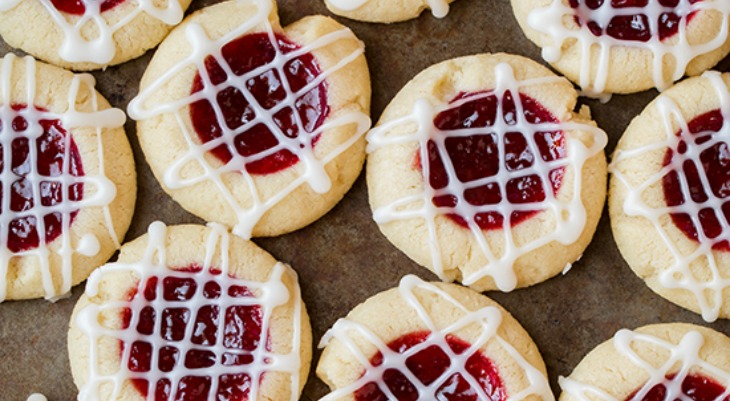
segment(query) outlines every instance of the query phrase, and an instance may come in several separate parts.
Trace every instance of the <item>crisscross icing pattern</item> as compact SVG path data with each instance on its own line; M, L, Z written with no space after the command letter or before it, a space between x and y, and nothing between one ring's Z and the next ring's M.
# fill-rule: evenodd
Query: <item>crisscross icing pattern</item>
M429 184L430 170L429 163L422 163L423 187L421 191L405 196L374 210L374 218L379 225L398 220L423 219L428 231L432 265L437 275L445 279L442 254L439 241L436 217L442 215L455 215L462 218L488 262L481 268L463 277L462 282L468 286L487 276L492 277L500 290L511 291L517 286L517 279L513 267L516 260L523 255L553 241L569 245L578 239L586 224L586 212L581 197L582 168L587 159L602 151L607 141L606 133L594 126L578 122L528 122L519 89L553 82L560 79L556 77L540 78L517 81L510 66L504 62L495 67L496 88L454 102L435 106L425 99L418 99L411 114L376 127L368 133L369 153L386 146L412 142L419 143L420 161L429 160L429 143L434 144L447 172L448 183L444 188L435 189ZM445 147L446 138L469 136L487 133L495 134L498 151L499 170L492 176L469 182L460 181ZM439 130L434 124L435 117L444 111L455 110L465 103L496 96L497 110L494 125L482 128L464 128L447 131ZM548 234L530 241L516 242L512 226L513 213L528 213L536 211L548 213L555 219L554 229ZM539 176L544 194L544 200L513 204L507 196L509 183L517 177ZM532 165L511 172L506 161L505 149L506 135L517 132L523 135L529 151L535 156ZM542 157L535 139L537 133L561 132L565 135L565 156L548 162ZM480 228L477 218L481 214L502 215L503 252L497 252L487 238L495 230L488 232ZM498 201L491 204L477 206L466 201L464 193L469 189L486 186L497 187L502 195ZM551 173L564 168L572 170L572 182L563 179L562 186L572 186L572 197L558 196L551 185ZM397 127L416 123L417 129L411 134L390 136L389 132ZM455 206L436 206L432 199L446 196L457 199ZM580 140L571 136L578 131L591 135L589 148ZM505 113L505 97L511 98L515 109L514 113ZM510 114L515 121L508 122L505 114Z
M686 333L677 345L649 334L623 329L616 333L613 339L613 345L620 354L628 359L635 365L645 370L650 377L647 381L630 399L641 401L658 385L662 385L666 390L663 400L694 400L699 398L691 397L683 391L682 385L688 377L694 373L701 372L719 381L725 388L724 392L714 399L717 401L725 400L730 394L730 373L701 359L699 353L704 343L704 338L702 334L693 330ZM603 390L570 378L560 377L559 384L563 391L581 400L620 401L624 400L617 399ZM638 346L647 346L656 351L650 355L661 355L663 350L668 353L668 357L659 363L645 360L635 351Z
M36 94L36 61L30 57L24 57L25 72L25 98L20 106L12 95L13 82L18 78L14 72L14 63L19 59L11 53L2 60L0 82L0 144L2 148L2 170L0 177L2 188L2 200L0 210L0 301L5 299L7 292L7 280L12 258L37 258L46 299L55 299L70 291L72 283L72 260L74 253L89 256L97 255L101 248L98 240L93 234L86 234L76 241L70 232L73 217L80 209L98 207L103 208L105 223L110 237L118 248L119 244L113 225L109 206L116 196L116 186L105 174L102 137L104 128L117 128L123 126L126 118L120 109L99 110L94 78L87 74L75 75L71 82L68 95L68 109L60 114L40 109L35 104ZM61 138L63 151L60 172L54 166L43 166L40 160L41 145L44 135L44 126L53 125L56 120L64 129L93 128L96 139L97 160L83 159L83 163L99 163L95 174L82 174L72 171L72 135L68 132ZM18 224L36 226L24 228L37 233L38 246L23 246L11 245L12 231ZM23 148L27 153L26 160L29 171L16 171L14 148ZM78 96L83 89L84 96L90 96L93 112L76 111ZM13 211L11 193L24 193L28 198L22 211ZM61 259L60 274L62 280L60 285L54 284L51 259L57 256ZM60 221L60 232L53 229L56 239L47 238L49 230L46 218ZM49 192L57 195L59 202L48 202ZM17 190L16 185L22 185L24 189ZM91 167L87 165L87 171L95 171ZM42 170L50 170L43 175Z
M141 14L145 13L169 25L177 25L182 19L184 11L177 0L168 0L164 8L155 5L156 0L123 0L127 2L136 3L136 7L117 20L109 21L102 9L102 0L80 0L85 8L82 16L74 16L61 12L53 5L52 0L33 0L41 3L45 8L63 34L63 42L59 50L59 56L64 60L70 62L91 62L99 64L107 64L113 60L117 50L113 35ZM6 0L0 6L0 12L7 11L15 7L22 0ZM92 26L97 35L90 38L85 37Z
M291 400L298 399L299 389L300 353L302 313L298 283L292 293L283 282L283 275L295 274L280 262L273 266L267 281L261 282L241 279L230 276L230 235L224 227L214 224L209 225L211 230L206 240L205 261L198 271L175 271L167 266L166 246L167 230L163 223L156 222L149 226L147 247L141 261L133 263L119 263L108 264L92 274L87 285L86 294L93 297L98 293L100 283L107 274L130 273L140 281L132 300L112 300L99 304L92 303L80 310L75 321L89 341L88 377L78 396L79 401L100 399L101 388L112 388L108 399L117 399L128 381L147 381L147 400L156 400L155 389L159 381L166 382L171 390L170 399L179 399L179 385L186 380L202 377L210 378L206 401L218 400L219 394L231 388L223 388L225 382L246 375L250 381L246 399L260 400L260 386L263 376L268 372L285 372L290 379ZM195 323L195 317L186 323L184 336L173 341L163 338L164 315L180 308L186 308L192 318L211 308L220 312L205 324L216 326L214 340L211 344L192 339L201 336L199 324ZM229 314L242 309L260 309L260 325L259 338L253 339L255 349L237 346L241 338L231 339ZM294 299L290 352L285 354L269 350L272 315L276 308L287 304ZM172 279L196 282L197 289L185 302L171 301L161 295L165 290L163 282ZM120 357L120 365L111 373L100 358L99 342L103 339L116 339L123 345ZM135 340L149 343L151 360L147 369L134 369L135 363L131 362ZM132 315L126 327L110 327L100 324L101 316L123 310ZM150 334L139 333L138 325L148 309L153 308L154 328ZM193 353L204 353L212 360L210 365L192 368L187 366ZM173 348L178 356L173 367L162 369L158 368L164 353ZM154 285L157 296L150 300L150 282ZM217 296L212 297L208 293L213 282ZM220 266L212 266L214 259L220 261Z
M296 58L339 41L352 39L352 34L346 29L327 34L291 52L282 52L268 18L273 6L271 0L239 0L256 6L256 11L245 23L218 39L210 40L198 24L190 23L185 31L192 48L191 53L145 89L129 105L129 115L136 120L148 119L166 113L173 113L189 148L188 152L165 171L163 181L169 189L187 188L206 181L213 182L225 201L234 210L238 221L233 230L239 236L250 238L254 226L267 211L301 185L307 184L318 193L327 193L331 187L331 181L325 170L325 165L350 148L370 127L370 118L363 113L352 111L341 113L335 118L330 117L312 133L308 131L299 113L293 113L300 135L296 138L289 137L274 121L274 115L285 107L294 110L296 101L318 86L334 73L351 63L364 53L362 47L344 57L296 92L292 92L284 71L286 65ZM276 194L266 198L257 187L253 176L244 170L244 166L286 149L299 158L298 176ZM235 74L223 56L222 49L226 44L246 34L259 31L263 28L277 54L273 60L240 76ZM178 74L191 66L195 66L204 84L203 89L184 98L165 102L149 102L149 98ZM264 108L247 87L247 81L271 70L276 70L287 93L287 98L270 109ZM232 87L239 91L254 111L256 117L234 130L229 129L217 98L218 94ZM186 115L190 105L200 101L207 101L213 106L222 136L201 144ZM237 135L250 129L258 124L265 124L276 139L277 145L256 154L245 156L236 151L234 140ZM320 158L314 154L312 139L329 130L349 125L356 125L355 134ZM242 204L225 182L224 175L235 172L241 176L252 199L251 204ZM231 149L232 157L226 164L211 162L204 157L206 153L223 145ZM211 56L226 73L226 81L214 84L204 63ZM184 173L192 165L197 165L202 172L198 173Z
M658 98L657 105L664 129L664 137L657 141L632 149L623 149L616 152L609 170L613 175L628 191L622 208L627 215L646 218L652 223L674 261L668 268L660 273L659 282L664 287L690 291L696 298L706 322L716 320L724 303L723 292L730 284L730 277L724 277L722 271L728 268L719 265L716 253L723 250L713 250L727 241L730 231L730 225L723 214L723 205L730 200L719 197L712 189L701 156L703 152L718 145L730 146L730 94L720 74L716 72L706 72L701 78L709 81L719 101L722 125L719 131L692 133L679 107L668 97ZM648 177L642 182L634 182L619 169L621 162L644 157L651 152L665 149L674 150L671 160L658 171ZM679 183L683 202L675 206L651 205L645 195L647 191L662 185L663 180L670 174L674 174ZM681 250L668 231L677 229L662 222L669 215L687 215L695 229L697 244L692 250ZM689 163L693 166L704 188L706 199L700 200L690 194L690 184L686 175L682 172ZM714 214L722 232L711 239L702 228L702 215L709 211ZM711 278L705 282L692 273L692 265L702 265ZM709 141L696 141L699 137L709 137ZM681 146L687 146L684 152L675 151ZM678 125L679 135L674 131Z
M651 68L655 87L660 90L664 90L684 75L689 63L697 57L711 52L723 46L728 39L730 8L730 3L724 0L704 0L696 2L689 0L678 0L678 5L670 7L662 5L660 0L647 0L647 5L642 7L615 7L612 0L604 0L597 9L588 9L585 4L573 9L567 0L552 0L549 6L533 10L528 16L528 25L533 29L550 37L552 43L543 47L542 56L548 62L557 62L561 57L562 48L571 42L575 42L580 56L579 85L588 95L599 96L604 92L609 73L611 52L614 48L625 47L646 50L652 54ZM596 35L591 30L591 24L587 23L565 25L568 20L573 21L581 11L605 30L612 18L644 15L648 24L647 29L650 36L646 41L617 39L609 34ZM687 27L691 21L690 14L699 12L719 13L720 29L713 37L701 43L689 37ZM676 34L662 39L660 33L660 22L671 14L679 16ZM669 79L665 79L666 64L669 60L675 63ZM599 51L594 58L595 48ZM595 75L592 79L592 72L595 68ZM579 0L582 4L587 0Z
M445 0L426 0L426 3L431 10L434 16L438 18L443 18L449 13L449 3ZM354 11L372 0L330 0L330 3L337 8L347 11Z
M407 275L401 281L399 287L400 294L409 306L418 316L429 334L426 340L400 353L390 348L383 339L361 324L345 319L339 319L321 340L320 348L327 346L331 341L336 340L342 343L364 372L360 378L347 386L337 389L320 399L320 401L333 401L352 395L368 384L375 383L381 392L390 400L398 399L386 383L384 377L386 371L397 370L416 388L419 400L436 399L435 392L451 378L457 374L465 379L479 400L491 400L490 394L486 394L482 386L467 369L467 361L489 342L496 342L523 371L509 374L524 375L529 383L525 388L515 389L513 394L507 394L506 400L513 401L522 400L535 395L546 401L552 401L554 398L546 378L539 370L534 367L506 340L498 334L503 316L498 308L491 306L472 311L468 309L456 299L446 292L431 284L423 281L414 275ZM435 345L448 357L450 364L439 377L427 385L423 384L406 365L407 359ZM429 314L428 308L419 300L424 296L433 297L454 307L458 314L454 318L454 322L445 327L440 327ZM451 348L448 338L460 330L470 327L479 327L479 335L464 352L457 353ZM382 356L382 363L373 365L369 355L365 355L353 338L362 338L375 347Z

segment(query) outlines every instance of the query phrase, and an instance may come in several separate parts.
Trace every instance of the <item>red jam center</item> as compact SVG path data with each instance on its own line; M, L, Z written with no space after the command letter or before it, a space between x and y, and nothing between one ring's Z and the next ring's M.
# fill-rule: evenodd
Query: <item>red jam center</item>
M10 221L7 231L2 231L8 249L15 253L37 248L40 244L39 224L45 234L45 244L51 243L63 232L63 213L69 214L69 226L73 221L79 209L66 209L69 202L81 201L83 194L83 183L64 184L62 176L80 177L84 176L80 155L73 139L68 136L59 119L38 121L43 132L35 141L34 151L32 155L29 136L35 136L31 132L26 105L17 104L11 106L11 121L5 125L0 119L0 137L4 138L2 142L11 141L11 161L10 167L13 174L12 183L3 182L0 188L0 205L6 187L10 190L9 210L0 210L0 213L9 213L21 215ZM3 156L0 162L0 172L6 167L5 152L1 143L0 150ZM34 174L41 176L36 188L29 176ZM40 211L39 207L46 207L52 209ZM39 113L47 110L35 108ZM9 127L10 133L2 132ZM68 154L66 147L67 140L69 145ZM37 220L42 217L43 223ZM40 205L35 204L40 200Z
M83 0L51 0L52 5L58 10L65 13L79 16L84 15L86 9ZM87 3L97 3L101 2L100 8L101 12L107 11L125 2L127 0L87 0Z
M222 49L222 55L235 77L229 77L217 61L210 55L204 62L213 85L220 85L216 98L217 107L207 100L200 100L191 105L191 117L193 126L201 141L205 143L225 135L230 136L233 146L223 144L210 151L223 163L230 162L235 152L245 157L257 156L256 160L246 161L245 168L251 174L272 174L296 164L299 159L295 153L306 146L314 146L318 138L315 132L324 122L329 112L327 101L327 87L324 80L304 93L298 92L314 81L322 73L313 55L306 53L293 57L287 55L300 49L298 45L276 33L276 47L267 33L257 33L243 36L225 45ZM194 79L192 93L200 92L205 86L199 72ZM264 71L242 83L239 77L263 66ZM277 46L280 58L285 59L282 68L284 80L276 67ZM216 114L216 107L221 114L226 126L224 131ZM282 141L292 144L290 149L282 148ZM251 103L252 99L262 110L256 111ZM244 84L246 97L240 88Z
M245 366L254 363L253 352L261 346L262 322L262 311L259 305L247 305L255 296L244 286L229 286L227 292L223 294L225 276L202 283L191 277L167 277L162 278L149 277L142 294L134 293L131 298L143 296L146 301L159 303L160 295L165 303L164 307L156 309L152 304L142 308L136 330L142 336L158 336L165 341L165 346L158 348L143 338L133 342L127 367L133 372L160 374L164 375L176 369L187 369L197 371L175 382L167 378L159 379L155 385L154 401L208 401L215 380L217 392L214 398L229 401L244 401L248 399L252 379ZM133 385L144 397L148 396L149 381L145 379L133 379ZM126 309L123 316L124 327L128 328L131 321L131 311ZM222 367L226 373L216 377L210 376L213 366ZM200 272L200 266L192 266L177 272ZM220 307L221 303L234 304L225 309L222 325ZM216 345L224 347L228 351L218 355L213 349ZM158 366L150 366L155 353L158 359ZM160 329L156 334L155 326ZM191 334L187 339L186 331ZM215 275L221 272L211 271ZM218 339L219 332L223 338ZM194 305L196 310L189 309Z
M668 207L684 205L688 195L692 201L700 203L708 201L709 196L727 200L722 203L721 210L707 206L699 210L698 216L700 225L705 236L710 239L727 238L730 233L723 232L721 219L730 223L730 150L727 139L722 139L728 132L720 132L723 126L723 117L720 110L714 110L696 117L687 124L694 143L688 144L683 140L679 142L677 149L667 149L664 160L664 166L669 165L675 156L675 151L679 155L687 154L689 147L705 147L699 154L702 171L698 171L698 167L692 160L687 160L682 163L681 172L674 170L663 178L663 191ZM689 213L671 213L674 224L689 238L698 241L698 231ZM730 242L726 240L716 242L713 248L717 250L730 251ZM683 189L680 180L680 172L687 181L689 195ZM709 189L703 185L704 177L709 184Z
M682 391L686 397L694 401L722 401L718 398L724 393L725 388L713 380L704 376L691 374L686 376L681 386ZM680 399L671 400L667 400L666 387L662 384L658 384L651 388L641 401L680 401ZM634 398L638 390L625 400L627 401L636 401ZM670 381L676 376L672 375L667 377ZM730 401L730 396L724 400Z
M587 26L594 36L601 36L605 34L615 39L621 40L647 42L657 33L661 41L677 34L681 20L687 17L687 24L695 16L694 12L687 14L681 10L680 4L692 4L703 0L658 0L659 5L662 9L658 16L648 16L642 13L633 14L621 9L631 8L656 7L648 4L657 0L569 0L570 6L576 10L575 21L581 26L587 19ZM602 26L599 22L592 19L596 10L603 5L605 1L610 1L615 14L609 21L606 26ZM652 31L650 18L655 18L658 32Z
M506 399L506 394L504 386L498 373L492 362L480 352L476 352L468 358L461 372L465 371L475 379L490 400L479 399L479 392L471 386L461 373L455 373L446 379L433 395L429 394L419 394L417 388L429 385L439 379L450 366L452 362L447 353L437 345L429 346L407 358L404 366L423 384L413 384L400 370L393 368L386 369L383 375L384 383L396 397L397 401L415 401L419 399L432 399L440 401L502 401ZM405 335L388 344L389 348L399 353L403 353L407 350L428 340L429 332L418 332ZM356 401L388 401L386 394L380 389L376 383L370 382L359 389L354 393ZM456 337L449 334L446 339L449 346L453 352L460 354L466 351L471 345ZM383 363L383 355L379 352L370 361L375 367Z
M553 194L557 193L562 183L564 168L560 167L549 171L547 178L536 174L519 172L534 166L537 161L532 149L537 148L543 162L551 162L565 157L565 146L562 131L526 133L513 131L500 135L492 131L496 118L501 118L507 125L516 127L518 121L525 121L530 124L557 123L557 119L535 100L523 94L519 94L523 115L518 118L515 102L509 92L501 99L502 115L498 117L497 112L499 101L496 95L483 96L442 112L435 117L434 124L446 138L444 142L445 150L457 176L449 176L437 144L432 139L428 143L429 166L430 172L429 183L434 190L444 190L452 179L458 179L463 185L463 192L435 196L432 201L437 207L455 207L460 202L466 202L474 206L497 205L505 196L512 205L545 201L546 197L543 180L549 179ZM486 230L503 228L504 217L499 211L479 212L473 218L479 227ZM482 185L471 182L498 175L501 169L505 169L511 175L503 191L495 180ZM513 226L536 214L540 210L512 212L510 221ZM451 130L483 128L484 133L467 136L456 136ZM469 227L465 216L447 214L449 218L464 227ZM459 94L453 103L480 94ZM499 156L500 140L504 146L503 161ZM418 167L421 163L417 156Z

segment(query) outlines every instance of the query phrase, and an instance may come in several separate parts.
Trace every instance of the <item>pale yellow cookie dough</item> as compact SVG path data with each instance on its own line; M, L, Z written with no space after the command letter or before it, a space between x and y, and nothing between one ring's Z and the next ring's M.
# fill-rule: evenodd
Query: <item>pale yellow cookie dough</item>
M526 58L507 54L484 54L448 60L428 68L416 76L399 92L386 109L376 127L385 126L390 122L411 115L418 99L427 99L432 105L447 104L461 93L476 93L492 90L495 86L495 67L504 62L512 68L516 80L548 79L522 88L520 92L536 100L560 122L584 124L581 128L566 131L566 150L572 140L591 148L594 144L594 136L582 128L594 128L594 124L586 114L575 113L577 95L569 81L557 77L544 67ZM442 279L464 282L464 277L489 271L492 267L476 236L444 214L439 214L433 219L420 216L393 220L379 224L379 228L392 243L420 265L437 272L438 268L434 263L434 248L440 248ZM600 151L584 163L580 183L582 204L586 212L586 223L577 241L565 245L555 241L521 254L512 265L518 289L541 282L558 274L580 257L593 236L604 205L607 172L604 153ZM422 192L425 185L422 170L413 167L413 161L420 148L418 141L411 140L378 147L368 156L367 175L370 204L373 210L390 206L402 199ZM538 239L555 231L555 214L544 211L512 227L513 242L519 246ZM506 248L503 229L480 231L495 257L504 259ZM569 164L556 198L567 199L572 197L574 172ZM416 124L400 124L384 133L384 137L412 136L416 131ZM493 278L488 274L467 285L479 291L492 290L498 288ZM432 244L428 225L433 221L438 243ZM416 201L411 209L422 207ZM490 128L479 128L486 133Z
M305 306L301 298L296 296L299 292L297 275L289 266L280 264L269 254L251 242L229 234L220 237L221 232L201 225L180 225L167 227L164 238L164 248L165 266L173 276L175 269L185 269L191 266L209 266L219 269L227 262L229 275L237 279L257 283L278 282L272 274L276 268L284 268L280 283L284 288L269 284L270 291L279 291L285 288L288 297L271 311L268 321L269 352L275 355L298 355L300 363L297 378L283 371L288 367L273 367L262 376L257 400L282 400L297 399L306 381L312 357L312 341L311 328ZM146 234L122 246L118 261L99 271L98 292L92 296L87 293L80 298L71 317L68 338L68 347L72 373L77 387L82 388L89 379L90 348L89 339L79 323L80 314L90 308L108 306L98 316L99 322L112 333L121 331L121 308L109 307L110 303L127 301L140 284L138 276L130 269L112 269L116 265L133 265L141 263L149 249L150 234ZM125 361L121 361L120 342L110 334L102 336L96 349L100 373L111 374ZM129 380L123 380L122 390L118 399L133 401L143 401L144 398ZM110 386L100 385L101 401L109 401ZM292 380L299 380L298 394L291 395ZM273 296L252 288L248 289L257 297ZM216 299L221 306L231 301L225 296ZM212 240L215 245L213 253L209 252ZM300 312L299 316L294 315L297 307ZM245 364L239 370L246 372ZM298 319L300 327L294 328ZM284 363L294 363L293 359ZM184 366L179 361L177 367ZM222 277L216 280L226 280Z
M642 339L632 342L631 351L635 353L634 358L616 348L615 339L607 340L588 353L567 378L561 380L562 392L558 401L571 401L598 400L591 395L595 391L600 391L617 400L629 400L632 395L646 385L651 378L650 373L644 366L640 366L639 362L657 369L661 367L669 367L668 375L677 374L683 363L687 363L686 356L694 357L703 363L724 371L724 375L718 377L715 372L710 372L699 366L689 365L689 373L706 375L722 386L726 386L730 369L730 338L721 333L705 327L682 323L668 323L644 326L633 331L634 335L650 336L651 340ZM701 335L701 344L698 355L693 353L691 348L685 348L681 351L677 351L672 355L666 344L660 345L656 341L666 343L671 347L677 347L690 331ZM670 357L680 359L673 364L667 364ZM587 390L582 394L577 394L578 390Z
M73 26L81 17L60 12L54 8L48 0L46 5L38 0L20 0L19 4L7 11L0 13L0 35L10 45L29 53L42 60L69 69L79 71L97 70L122 63L138 57L158 45L172 27L143 11L127 22L130 15L139 9L138 0L129 0L102 13L102 18L109 29L120 23L125 24L112 35L115 47L114 57L107 64L99 64L92 62L69 62L58 55L66 34L58 21ZM92 41L99 37L99 27L92 22L87 22L80 30L79 35L85 40ZM154 0L152 4L156 7L163 9L170 7L169 1L177 2L184 12L193 0Z
M392 23L409 20L417 17L425 10L430 9L440 17L445 16L438 13L442 10L448 11L449 4L456 0L325 0L326 7L334 14L356 20L367 22Z
M726 287L721 290L719 306L712 298L716 295L712 285L702 297L707 296L710 303L704 311L697 297L684 284L674 289L661 284L661 276L671 268L687 268L691 275L687 279L704 285L717 278L726 279L730 276L730 252L715 249L705 257L698 253L687 267L677 259L674 251L684 258L696 251L699 245L676 226L667 212L658 219L659 225L652 222L646 214L626 213L627 208L635 209L638 205L653 213L667 206L660 174L667 150L666 138L680 131L680 124L688 123L695 117L721 107L717 89L726 93L730 84L730 74L723 74L720 80L727 88L719 88L704 76L687 79L664 92L647 106L630 124L616 147L611 168L612 177L610 182L608 204L612 230L615 240L622 255L631 268L653 291L672 302L697 313L702 313L706 320L714 320L710 309L718 308L719 317L730 318L730 288ZM676 107L681 116L669 116L663 119L660 104L668 101ZM637 196L643 201L641 206L634 200ZM639 194L638 189L644 187Z
M677 77L672 76L677 67L676 58L670 54L663 57L652 51L643 42L611 40L611 45L604 51L600 45L589 46L588 41L569 38L562 43L558 36L547 31L576 31L580 29L571 14L549 13L539 18L539 28L528 24L529 15L561 3L567 6L569 0L511 0L513 10L519 24L527 38L541 48L555 47L560 49L560 57L550 65L578 85L582 85L581 77L594 86L605 67L606 73L605 88L600 92L626 94L638 92L655 87L658 83L662 84L661 90L684 75L695 76L714 66L730 52L730 36L721 37L723 23L727 30L728 16L716 10L700 11L690 20L685 33L688 44L701 46L711 42L716 44L690 61ZM679 42L679 33L665 39L662 43L671 46ZM662 57L658 64L660 82L654 82L656 57ZM593 43L599 39L592 35L585 35ZM589 66L588 73L580 74L585 65ZM583 87L593 93L595 88ZM586 47L590 47L590 52L584 52ZM605 33L602 39L606 39Z
M324 166L333 186L323 194L315 192L306 181L277 202L270 201L304 174L301 161L290 168L271 174L250 175L242 169L223 173L222 182L236 204L243 209L252 210L254 202L248 180L263 199L273 203L258 221L252 231L252 236L275 236L296 230L315 221L334 207L349 189L361 171L365 156L365 140L363 136ZM329 114L324 124L352 113L369 114L371 92L369 74L365 58L362 54L356 55L363 44L346 28L329 18L318 16L307 17L284 28L280 27L274 2L268 20L274 31L303 46L310 44L329 34L341 35L339 39L311 51L322 71L333 68L346 57L355 53L356 57L326 77ZM166 113L138 121L138 132L140 143L153 172L167 192L186 210L206 220L234 226L240 222L230 201L213 180L205 179L184 188L168 188L163 178L173 163L177 162L189 152L186 135L200 142L192 128L183 133L175 113ZM217 39L251 20L258 8L250 3L230 1L204 8L189 17L160 45L141 82L141 91L145 90L167 71L187 57L191 49L186 36L187 27L197 23L211 39ZM190 95L196 68L185 68L166 85L153 93L147 104L154 107L155 102L174 102ZM334 152L356 134L358 128L353 124L332 127L323 132L314 147L314 154L318 161ZM183 173L186 177L198 177L206 173L198 163L191 163ZM188 107L178 113L187 128L191 126ZM207 153L206 158L214 170L223 164L213 156ZM261 23L252 27L247 33L259 33L267 28ZM256 221L257 216L250 216L251 221Z
M358 358L371 359L380 351L359 327L374 335L381 345L386 345L406 335L414 333L431 332L431 327L441 330L451 327L456 328L450 334L471 345L488 335L489 337L479 350L492 363L502 382L507 398L526 390L525 399L531 401L541 400L540 391L550 392L544 363L537 347L528 334L509 312L487 297L467 288L453 284L422 282L411 291L403 291L404 285L376 294L352 310L344 319L352 329L339 331L327 341L316 370L317 376L334 391L347 387L362 377L365 367ZM482 312L486 308L495 308L501 320L488 318L483 321L467 313ZM355 400L353 391L336 400ZM462 326L456 323L462 321L469 321ZM423 313L431 321L425 322ZM409 275L404 280L415 278ZM487 316L483 312L478 316Z
M136 175L133 155L123 127L101 129L101 135L97 134L96 126L85 126L65 129L77 146L85 176L99 176L102 166L105 176L117 187L113 201L108 206L108 217L103 206L91 206L80 209L70 226L70 238L72 246L76 246L83 237L90 234L99 241L99 251L92 256L86 256L74 251L71 256L71 282L75 285L86 279L92 271L107 261L117 249L112 232L121 243L132 219L136 197ZM48 267L38 255L21 255L12 257L7 268L7 299L23 299L61 296L64 266L63 256L58 253L62 248L63 234L48 244ZM35 61L35 106L60 115L70 110L69 95L74 75L60 68ZM5 67L11 66L10 81L12 85L9 91L12 104L27 104L27 61L7 54L4 59L0 59L0 75L8 73ZM94 111L94 98L98 103L98 110L111 109L109 103L99 94L92 95L88 86L81 83L75 106L76 111L89 113ZM41 273L46 269L50 270L55 294L46 294ZM82 200L92 197L97 188L91 183L86 183ZM103 149L103 167L99 161L100 144ZM10 57L15 58L11 64L2 63Z

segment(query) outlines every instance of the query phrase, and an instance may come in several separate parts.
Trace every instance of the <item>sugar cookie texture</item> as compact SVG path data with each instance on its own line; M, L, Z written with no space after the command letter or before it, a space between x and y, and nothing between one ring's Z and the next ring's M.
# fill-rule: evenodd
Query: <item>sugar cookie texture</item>
M242 0L220 3L195 13L171 33L158 50L142 80L140 94L129 105L129 115L137 120L140 142L154 173L166 191L187 210L205 219L231 226L236 234L245 237L278 235L298 229L321 217L340 200L360 173L364 159L365 133L369 127L370 82L362 44L351 31L328 18L320 16L307 17L283 29L279 25L275 3L270 0Z
M730 338L711 329L683 323L671 323L646 326L633 331L624 329L617 332L613 338L601 344L589 353L576 367L569 377L558 380L562 391L559 401L621 401L690 400L723 401L730 395Z
M361 21L370 22L390 23L408 20L418 17L425 9L430 9L433 15L437 18L445 18L449 11L449 4L455 0L325 0L326 7L334 14Z
M363 401L380 399L397 400L415 399L464 400L553 400L542 359L536 346L518 322L500 306L488 298L469 289L454 284L428 283L410 274L401 280L399 287L375 295L351 311L346 318L339 319L325 335L320 345L325 347L317 369L317 375L333 390L321 400L354 400Z
M37 62L31 57L20 58L10 53L0 60L0 149L2 153L0 181L2 198L0 204L0 226L2 230L0 248L0 301L43 297L54 300L68 293L72 286L86 279L92 270L106 262L119 247L132 218L136 194L136 176L132 153L123 128L125 117L123 111L113 108L94 89L95 80L89 75L75 75L60 68Z
M383 233L399 248L415 261L433 271L443 280L457 280L480 291L495 289L507 291L541 282L561 272L580 257L595 231L605 197L606 167L603 152L608 137L590 119L586 108L582 113L574 113L577 95L569 82L526 58L504 54L471 56L447 61L428 68L405 86L386 109L376 127L368 133L369 151L367 181L374 218Z
M161 400L169 397L213 401L221 399L275 400L298 400L306 380L311 358L311 331L308 317L301 298L296 273L250 242L232 235L220 225L200 226L191 225L167 227L159 221L149 227L148 234L123 246L118 262L105 266L92 275L71 319L68 341L72 372L79 391L78 400Z
M0 34L7 43L50 63L69 69L81 71L93 70L122 63L140 56L159 44L172 27L180 22L191 0L4 0L0 6Z
M629 126L617 146L610 169L612 176L609 194L609 209L614 237L623 256L634 271L655 292L674 303L701 314L706 321L730 317L730 224L730 157L727 152L730 135L730 75L708 72L699 77L691 78L672 87L651 102Z
M626 2L585 0L512 0L513 10L521 27L528 38L542 48L543 58L559 71L582 88L587 94L597 96L607 93L634 93L654 87L662 91L685 75L698 75L715 65L730 52L729 24L730 20L730 3L724 0L634 0Z

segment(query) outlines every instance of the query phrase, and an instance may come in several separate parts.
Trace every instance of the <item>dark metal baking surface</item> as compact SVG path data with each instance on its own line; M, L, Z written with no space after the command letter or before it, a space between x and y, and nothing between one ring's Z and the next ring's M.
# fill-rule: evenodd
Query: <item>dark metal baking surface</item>
M621 328L632 328L651 323L680 321L706 325L730 335L730 320L707 324L699 317L656 296L632 273L619 254L612 237L605 212L597 232L584 256L569 273L533 287L512 292L487 294L513 313L535 340L545 360L553 390L558 394L557 377L568 374L587 352ZM351 190L333 210L317 222L297 232L276 238L256 239L256 243L297 270L312 323L315 343L336 320L368 297L396 285L403 275L413 273L430 280L437 279L393 247L380 233L371 218L363 174ZM375 121L390 100L410 78L426 67L449 58L484 52L510 52L541 61L539 50L524 37L515 20L508 0L457 0L446 19L439 20L426 13L416 20L390 25L367 24L336 18L352 29L365 44L372 77L373 93L372 117ZM44 393L50 401L74 401L77 393L70 374L66 345L66 332L71 311L83 289L82 284L74 289L71 297L52 304L42 300L0 303L0 401L23 401L33 392ZM134 150L138 171L139 190L136 213L126 239L144 234L149 223L159 219L169 224L203 222L183 210L162 191L146 164L136 139L134 121L128 120L126 129ZM597 122L609 135L608 155L612 151L626 126L657 93L651 91L629 96L616 96L607 104L586 100ZM95 73L99 90L115 106L124 109L137 91L138 82L151 56L151 52L140 59ZM329 14L321 0L278 0L281 19L284 25L310 14ZM311 373L302 400L316 400L327 393L327 388ZM192 10L217 2L213 0L194 0ZM716 69L728 71L730 60L726 59ZM0 41L0 55L13 50ZM315 350L313 367L320 353Z

